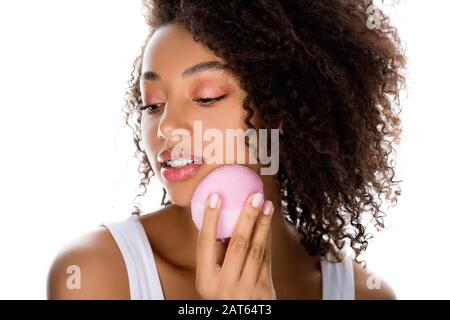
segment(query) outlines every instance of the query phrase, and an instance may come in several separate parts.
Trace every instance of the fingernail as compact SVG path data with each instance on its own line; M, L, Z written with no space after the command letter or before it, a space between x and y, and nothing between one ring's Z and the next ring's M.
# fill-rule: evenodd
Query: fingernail
M257 193L253 195L252 199L251 204L253 208L258 208L260 205L263 199L263 194L261 193Z
M263 214L266 215L270 215L271 212L273 207L272 202L269 200L265 202L263 206Z
M218 195L217 193L213 193L210 198L209 203L210 208L212 208L212 209L216 208L216 207L218 203Z

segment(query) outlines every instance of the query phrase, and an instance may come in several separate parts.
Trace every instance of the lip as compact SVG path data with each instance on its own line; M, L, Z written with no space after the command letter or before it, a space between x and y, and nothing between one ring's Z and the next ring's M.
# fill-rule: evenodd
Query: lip
M168 181L180 181L185 180L191 177L197 173L202 165L203 164L200 164L192 163L179 168L163 167L162 166L160 170L163 177Z
M185 152L181 149L177 150L170 149L166 149L158 154L158 160L161 165L160 171L163 177L168 181L180 181L185 180L191 177L197 173L200 169L203 163L203 159L200 157L194 156ZM181 158L194 160L194 163L183 166L184 167L176 168L168 167L164 165L164 162L168 160L175 160Z

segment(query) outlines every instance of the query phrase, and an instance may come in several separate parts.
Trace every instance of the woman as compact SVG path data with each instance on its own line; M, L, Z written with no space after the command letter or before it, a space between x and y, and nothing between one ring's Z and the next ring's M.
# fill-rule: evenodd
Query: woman
M400 191L390 156L400 136L399 93L404 81L401 71L406 66L396 31L381 12L377 14L376 28L369 26L374 17L367 14L371 2L335 0L307 1L253 1L245 4L239 1L144 1L151 30L134 65L125 109L127 122L133 129L144 195L150 178L155 175L164 186L163 209L145 215L139 212L124 221L108 223L68 246L56 258L49 272L48 298L56 299L395 299L395 293L386 282L363 266L358 257L366 250L370 236L366 227L384 228L381 196L390 204L395 204ZM181 164L181 169L166 168L171 165L180 166L161 155L173 150L177 141L172 133L181 128L194 137L194 121L201 121L203 130L216 129L223 133L228 129L279 129L279 170L274 175L261 175L264 185L263 195L250 195L230 239L216 242L215 232L222 199L211 195L204 213L204 223L199 231L191 219L190 202L195 188L204 177L224 163ZM79 268L80 282L75 287L68 285L67 267L74 265ZM263 165L246 163L248 167L258 171ZM355 258L345 253L345 249L353 251Z

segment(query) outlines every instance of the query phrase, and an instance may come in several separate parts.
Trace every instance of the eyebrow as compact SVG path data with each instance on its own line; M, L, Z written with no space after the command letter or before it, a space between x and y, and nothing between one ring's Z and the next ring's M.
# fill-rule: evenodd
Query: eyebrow
M184 70L181 77L185 78L201 72L215 70L224 70L229 71L229 66L220 62L216 61L205 61L207 62L202 62L189 67ZM156 72L150 71L144 71L141 76L141 80L157 81L160 80L160 76Z

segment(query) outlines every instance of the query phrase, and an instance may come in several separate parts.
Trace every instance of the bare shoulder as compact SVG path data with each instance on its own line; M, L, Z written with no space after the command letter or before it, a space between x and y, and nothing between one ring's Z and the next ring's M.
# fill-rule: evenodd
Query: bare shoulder
M66 245L57 255L51 264L47 278L47 299L53 299L130 299L130 297L126 267L120 251L109 231L105 227L101 227L90 232Z
M397 299L396 295L394 291L388 283L381 277L375 273L362 263L358 263L353 258L353 266L355 282L355 300L395 300Z

